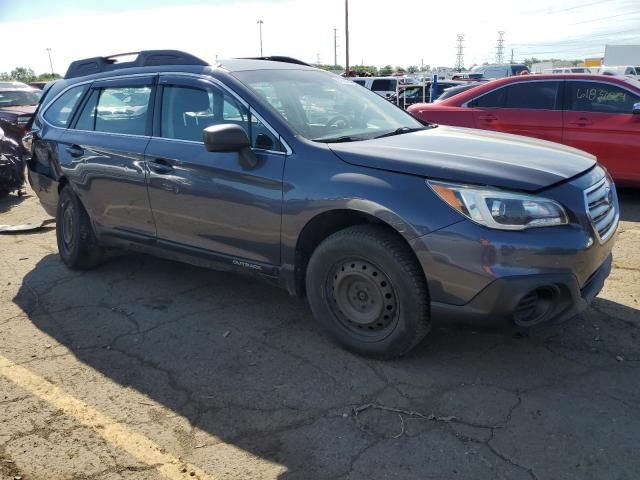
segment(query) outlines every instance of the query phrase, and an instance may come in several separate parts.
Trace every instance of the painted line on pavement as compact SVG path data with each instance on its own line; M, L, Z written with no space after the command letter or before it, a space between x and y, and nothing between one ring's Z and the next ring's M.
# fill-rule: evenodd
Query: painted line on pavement
M140 461L148 465L155 466L158 472L165 478L171 480L195 479L204 480L212 480L212 477L200 469L181 460L147 437L143 435L132 431L124 424L115 420L69 394L57 386L27 369L12 362L0 354L0 375L22 388L81 424L89 428L111 445L125 451Z

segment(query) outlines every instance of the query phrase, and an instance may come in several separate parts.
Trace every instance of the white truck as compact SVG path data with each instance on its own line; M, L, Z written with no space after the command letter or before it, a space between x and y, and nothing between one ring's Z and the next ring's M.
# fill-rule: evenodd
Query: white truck
M640 45L606 45L603 65L601 71L608 71L617 74L629 75L631 73L626 73L626 67L637 68L640 64ZM613 67L619 67L614 69Z

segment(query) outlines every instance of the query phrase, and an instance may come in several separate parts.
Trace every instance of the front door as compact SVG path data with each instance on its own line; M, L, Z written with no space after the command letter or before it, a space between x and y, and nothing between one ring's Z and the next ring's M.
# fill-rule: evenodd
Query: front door
M560 100L560 90L561 82L555 81L528 81L514 83L496 90L474 100L471 105L474 109L474 121L477 128L492 130L542 139L557 142L562 142L562 113Z
M616 180L640 183L640 115L631 114L634 104L640 102L640 97L628 90L610 83L590 81L568 81L565 90L564 143L586 151L596 156Z
M162 245L196 254L221 254L254 262L275 265L280 264L280 231L282 196L282 179L286 157L278 138L244 106L221 88L206 80L169 75L160 77L153 137L144 153L150 173L149 182L149 195L158 233L158 240ZM241 125L250 136L258 161L257 167L250 169L242 166L237 152L221 153L206 152L203 142L203 128L220 123L235 123Z
M81 200L98 228L104 232L131 237L135 240L147 241L154 238L156 234L147 192L144 152L150 139L152 91L154 76L95 82L92 86L75 124L64 133L60 142L60 157L66 175L71 179Z

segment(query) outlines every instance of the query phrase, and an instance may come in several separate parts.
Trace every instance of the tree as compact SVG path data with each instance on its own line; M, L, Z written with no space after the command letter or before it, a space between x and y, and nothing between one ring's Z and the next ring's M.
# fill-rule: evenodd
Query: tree
M419 67L414 65L410 65L412 66L407 67L407 72L411 74L417 73L419 71Z
M9 73L5 72L0 72L0 81L7 81L11 80L11 77Z
M391 65L387 65L382 68L379 70L380 75L391 75L393 72L394 71L392 66Z
M339 65L321 64L314 64L313 66L324 70L329 71L343 70L343 67Z
M536 63L540 63L541 61L535 57L531 57L533 58L528 58L524 59L523 63L530 69L531 69L532 65Z
M37 81L49 81L56 80L62 78L61 74L55 73L42 73L37 76Z
M368 65L356 65L352 66L351 71L356 73L359 76L376 76L378 75L378 71L377 67Z
M396 66L395 69L395 73L399 73L403 74L405 73L405 69L404 68L400 66Z
M10 74L11 78L17 81L27 83L35 81L37 77L36 77L35 73L31 68L21 67L16 67Z

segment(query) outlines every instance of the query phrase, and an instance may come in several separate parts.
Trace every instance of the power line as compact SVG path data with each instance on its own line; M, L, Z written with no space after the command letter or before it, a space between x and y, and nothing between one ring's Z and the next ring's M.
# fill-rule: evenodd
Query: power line
M580 25L582 24L595 22L614 18L618 18L623 16L636 15L640 13L640 10L634 10L636 11L632 11L606 17L602 17L583 21L573 23L569 24L571 26L576 25Z
M562 12L575 10L592 6L608 3L614 2L618 3L621 0L600 0L588 3L559 9L549 8L541 8L522 12L523 14L528 15L534 15L542 13L558 13Z
M619 1L617 0L600 0L598 1L589 3L561 9L557 10L554 10L554 14L555 13L574 10L591 6L598 5L606 3L613 1Z

